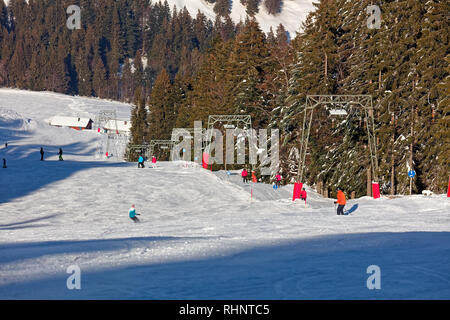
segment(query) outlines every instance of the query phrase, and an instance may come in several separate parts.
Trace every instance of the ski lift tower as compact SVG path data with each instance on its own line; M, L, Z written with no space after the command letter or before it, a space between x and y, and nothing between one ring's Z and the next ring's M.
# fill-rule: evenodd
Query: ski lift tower
M374 111L372 103L372 96L368 95L308 95L306 99L306 103L303 110L304 116L301 139L299 165L297 178L298 182L303 182L306 157L310 133L314 112L316 108L326 105L336 108L329 111L331 116L347 115L348 113L353 114L355 110L361 112L359 116L363 116L367 132L369 152L373 181L378 185L378 163L377 146L375 132L374 115Z
M148 159L150 152L150 146L147 144L143 145L130 145L129 144L128 149L130 153L135 152L141 155L143 155Z
M111 129L107 129L107 135L106 150L103 150L105 155L109 157L112 153L118 161L118 152L117 147L115 141L119 134L117 120L117 114L115 110L101 110L98 114L95 121L94 129L100 132L108 123L112 124L113 128Z
M211 143L214 126L218 123L222 125L226 129L236 129L239 125L243 125L243 129L247 137L251 137L252 133L252 121L250 115L210 115L208 119L208 129L206 135L206 139L205 152L210 156L211 148ZM226 169L226 158L225 156L225 171ZM251 140L253 142L253 139L249 139L249 145Z
M148 151L149 155L149 157L152 157L154 154L154 149L156 146L160 146L163 149L167 149L172 148L175 144L175 142L171 140L151 140Z

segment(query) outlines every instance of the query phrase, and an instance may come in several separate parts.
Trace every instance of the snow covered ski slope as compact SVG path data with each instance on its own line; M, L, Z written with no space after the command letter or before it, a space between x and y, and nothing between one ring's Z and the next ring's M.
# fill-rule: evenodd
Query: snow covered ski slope
M90 161L96 158L96 151L105 146L106 135L102 135L90 130L81 132L68 128L57 128L49 125L51 119L55 116L63 116L87 118L95 120L101 110L115 111L118 119L129 120L130 116L131 106L127 104L91 98L69 96L50 92L33 92L20 90L0 88L0 158L6 157L8 162L12 165L13 161L39 159L39 149L43 145L45 153L45 158L50 160L57 159L58 148L62 146L64 153L64 158L79 161ZM7 141L9 148L2 151L2 148Z
M239 175L228 175L224 172L215 173L182 163L158 162L158 168L138 169L135 163L95 161L92 156L96 137L95 133L48 127L43 120L51 114L60 112L58 104L78 98L48 95L40 113L25 105L23 99L32 99L42 94L0 90L0 135L12 138L7 150L0 144L0 158L8 157L8 168L0 171L0 299L450 299L450 202L444 195L424 196L402 196L392 200L385 198L375 200L366 197L349 201L346 208L358 204L357 213L337 217L332 199L324 199L308 187L308 202L292 201L292 185L274 190L271 185L242 183ZM42 143L56 148L63 138L69 141L65 162L58 162L56 154L41 163L36 147ZM367 288L368 266L377 265L381 273L381 288L372 290ZM81 290L68 290L68 267L79 267ZM134 203L142 223L136 225L128 217L128 208ZM113 104L120 109L130 106Z

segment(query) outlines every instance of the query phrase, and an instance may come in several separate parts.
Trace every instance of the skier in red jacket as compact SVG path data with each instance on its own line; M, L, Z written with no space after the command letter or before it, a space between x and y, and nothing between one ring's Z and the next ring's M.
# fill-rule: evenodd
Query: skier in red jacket
M277 188L281 187L281 179L282 179L280 174L278 172L277 175L274 177L276 178L276 182Z
M248 183L248 171L245 169L244 168L241 174L241 175L243 179L243 183Z
M306 190L307 189L303 188L300 194L301 201L302 200L306 201L305 202L306 204L307 194Z

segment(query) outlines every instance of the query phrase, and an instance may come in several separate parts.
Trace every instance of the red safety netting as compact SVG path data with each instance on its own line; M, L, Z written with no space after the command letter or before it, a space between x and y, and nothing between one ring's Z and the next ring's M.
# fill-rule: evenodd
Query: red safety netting
M376 199L380 198L380 190L379 183L373 182L372 183L372 188L373 198Z
M301 193L303 185L303 183L295 183L294 186L293 197L293 201L295 201L295 200L300 198Z
M448 190L447 197L450 197L450 178L449 176Z
M202 160L202 165L204 169L208 169L208 163L209 155L207 153L203 153Z

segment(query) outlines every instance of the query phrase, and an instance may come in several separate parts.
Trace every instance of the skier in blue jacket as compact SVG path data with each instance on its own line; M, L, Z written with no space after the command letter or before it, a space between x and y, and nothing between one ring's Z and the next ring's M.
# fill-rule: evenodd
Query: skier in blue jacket
M140 222L140 220L135 216L140 215L136 213L135 206L133 203L129 211L129 215L130 219L131 219L136 223Z

